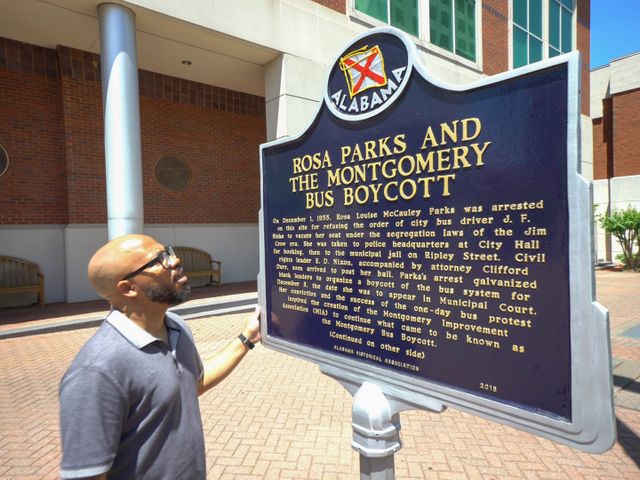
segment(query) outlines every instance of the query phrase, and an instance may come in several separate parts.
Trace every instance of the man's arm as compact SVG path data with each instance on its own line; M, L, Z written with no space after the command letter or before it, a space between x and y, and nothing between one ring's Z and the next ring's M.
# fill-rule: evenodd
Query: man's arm
M204 375L200 381L198 387L198 394L200 395L218 384L230 374L250 350L236 337L227 345L221 350L217 352L210 357L203 359ZM261 340L259 318L261 308L257 307L252 317L248 319L242 332L243 335L253 343L257 343Z

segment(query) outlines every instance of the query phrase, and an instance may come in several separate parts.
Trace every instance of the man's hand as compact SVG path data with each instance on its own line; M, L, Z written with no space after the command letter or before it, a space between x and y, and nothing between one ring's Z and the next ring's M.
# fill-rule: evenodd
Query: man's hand
M258 305L255 310L253 315L248 319L242 332L243 335L247 338L253 343L256 344L261 341L260 326L260 308Z

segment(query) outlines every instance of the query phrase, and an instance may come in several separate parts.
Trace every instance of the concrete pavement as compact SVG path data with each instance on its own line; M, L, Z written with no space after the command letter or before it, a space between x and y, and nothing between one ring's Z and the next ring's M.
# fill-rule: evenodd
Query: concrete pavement
M610 310L618 435L616 445L604 455L591 455L503 426L450 409L441 414L413 411L401 413L403 447L396 455L396 478L404 479L640 479L640 383L640 274L597 272L598 300ZM321 374L317 366L258 346L227 380L200 399L205 432L209 479L354 479L359 477L358 455L351 449L351 397L338 383ZM60 452L58 428L57 390L59 381L73 356L95 329L91 328L24 335L0 339L0 479L57 479ZM202 356L212 353L240 331L248 313L228 313L189 320ZM5 321L0 331L18 327Z

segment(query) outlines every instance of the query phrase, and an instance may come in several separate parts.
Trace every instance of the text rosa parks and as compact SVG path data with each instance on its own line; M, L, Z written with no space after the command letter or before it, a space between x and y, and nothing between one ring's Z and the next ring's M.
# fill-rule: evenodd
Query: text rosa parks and
M431 198L435 186L442 197L450 197L452 185L456 178L456 171L483 167L484 157L491 141L476 141L481 134L482 124L479 118L471 117L442 123L437 127L428 126L420 144L419 151L408 153L408 139L405 133L369 140L353 145L344 145L335 152L327 150L300 155L291 160L292 176L288 179L292 193L304 193L306 209L334 207L336 199L334 188L339 188L342 193L341 202L343 206L377 204L383 199L390 202L401 200L408 201L418 197L425 199ZM320 184L319 171L326 171L326 182ZM339 158L339 162L334 166L334 158Z

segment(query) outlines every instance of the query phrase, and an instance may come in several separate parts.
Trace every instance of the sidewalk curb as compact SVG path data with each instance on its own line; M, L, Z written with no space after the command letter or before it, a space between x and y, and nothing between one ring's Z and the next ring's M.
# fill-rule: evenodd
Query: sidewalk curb
M191 320L207 316L212 316L253 310L257 304L257 293L253 294L245 295L239 300L228 300L217 298L212 298L211 301L194 306L187 306L172 308L169 311L179 314L184 320ZM0 340L5 339L21 337L96 327L100 325L104 319L104 316L89 316L86 318L71 320L66 320L46 325L18 327L17 328L0 331Z

